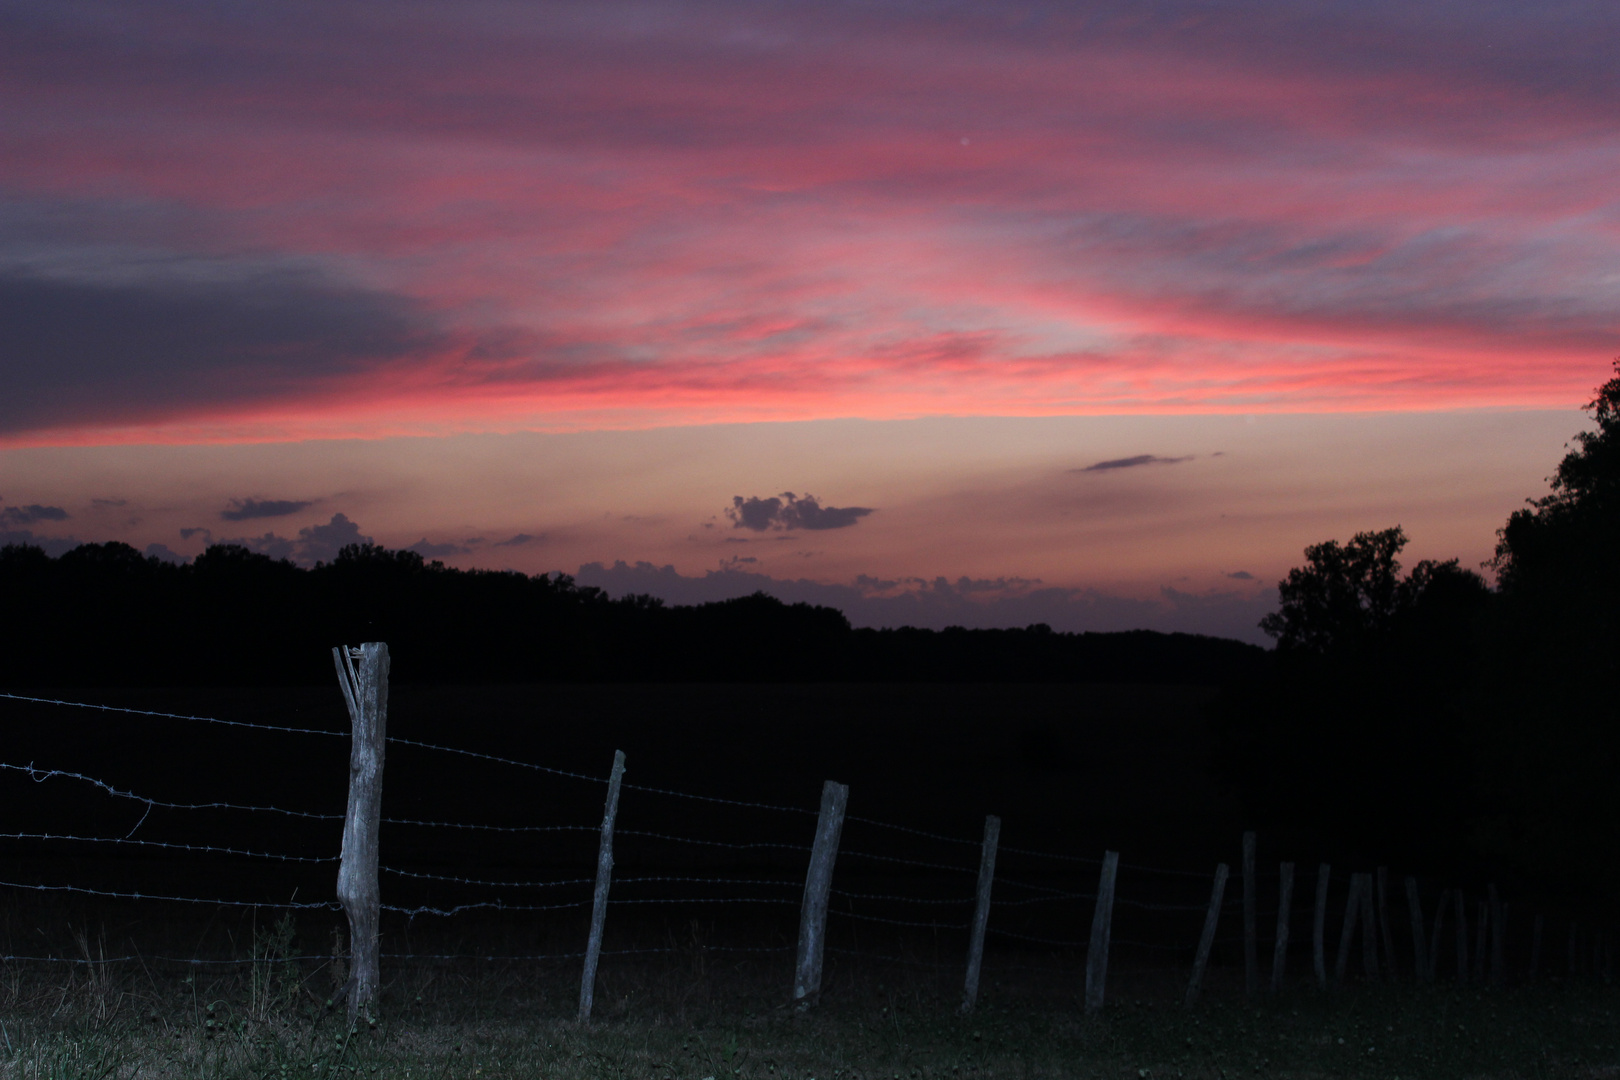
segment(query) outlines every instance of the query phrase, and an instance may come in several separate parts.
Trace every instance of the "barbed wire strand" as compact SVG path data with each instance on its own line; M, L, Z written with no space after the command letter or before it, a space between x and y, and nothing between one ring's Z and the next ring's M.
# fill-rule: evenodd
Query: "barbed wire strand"
M139 846L265 859L287 862L316 863L330 863L339 861L339 856L302 856L250 851L219 846L112 837L88 837L43 833L0 833L0 839L52 841L64 841Z
M287 909L292 910L342 910L336 901L284 902L222 900L100 890L81 886L36 884L0 881L0 886L25 890L79 893L110 898L201 904L226 907Z
M983 842L959 838L874 819L851 815L846 815L846 821L852 821L944 842L979 848Z
M969 868L923 861L894 856L889 856L857 851L840 851L838 856L861 858L947 871L972 875L977 875L977 870Z
M625 782L621 784L622 788L686 799L788 813L818 816L820 811L798 807L794 807L750 801L736 800L707 795L702 795Z
M37 783L58 777L73 779L93 785L113 796L139 802L150 808L185 810L229 809L242 811L271 813L314 820L343 820L343 814L320 814L304 811L289 810L272 806L258 806L220 802L196 803L178 803L155 799L117 788L99 779L80 773L63 770L38 768L32 764L24 766L0 762L0 771L14 771L24 773Z
M43 698L0 692L0 698L42 704L47 704L109 712L114 712L209 723L225 726L247 728L289 734L309 734L327 736L348 737L349 732L279 726L193 715L177 714L158 711Z

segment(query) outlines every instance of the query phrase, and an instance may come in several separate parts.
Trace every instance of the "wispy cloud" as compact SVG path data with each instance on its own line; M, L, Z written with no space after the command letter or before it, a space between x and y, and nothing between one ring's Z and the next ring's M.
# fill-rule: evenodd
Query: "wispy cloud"
M308 508L314 502L307 500L263 500L251 498L245 499L233 499L231 508L221 511L220 516L225 521L237 521L288 516Z
M1176 457L1163 457L1150 454L1144 454L1123 458L1100 461L1088 466L1070 471L1086 473L1111 471L1153 465L1172 465L1193 460L1192 456Z

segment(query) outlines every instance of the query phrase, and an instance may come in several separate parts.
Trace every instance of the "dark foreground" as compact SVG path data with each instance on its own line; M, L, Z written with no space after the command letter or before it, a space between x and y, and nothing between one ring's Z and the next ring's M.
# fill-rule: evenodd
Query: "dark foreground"
M259 1078L387 1077L462 1080L533 1077L818 1080L1028 1077L1575 1078L1620 1076L1620 993L1601 983L1551 981L1496 990L1358 984L1330 994L1306 988L1256 1002L1245 1002L1228 970L1194 1011L1180 1006L1181 979L1172 972L1125 971L1111 980L1112 1001L1099 1018L1083 1018L1073 996L1001 988L993 974L977 1013L958 1016L955 975L830 957L827 1002L806 1018L786 1011L779 961L721 961L694 950L655 959L605 963L597 996L599 1019L587 1028L573 1022L578 976L573 966L421 965L393 971L376 1028L351 1032L341 1014L322 1007L334 974L316 960L232 970L88 965L72 971L7 966L0 989L0 1075L10 1078L254 1077Z

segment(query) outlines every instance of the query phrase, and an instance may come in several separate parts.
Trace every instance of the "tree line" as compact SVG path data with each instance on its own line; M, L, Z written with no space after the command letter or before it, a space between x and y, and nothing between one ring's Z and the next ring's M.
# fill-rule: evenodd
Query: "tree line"
M1225 690L1211 710L1222 769L1242 794L1251 820L1280 840L1319 850L1346 850L1420 866L1481 859L1508 865L1549 887L1612 898L1620 894L1620 820L1613 792L1620 769L1620 366L1588 406L1597 428L1578 434L1550 481L1551 492L1513 513L1498 532L1494 556L1486 565L1496 584L1456 560L1420 562L1404 575L1398 557L1408 539L1398 526L1314 545L1279 585L1280 608L1261 623L1277 642L1272 667Z
M1062 633L1043 625L1001 630L855 629L838 609L784 602L763 594L692 606L671 606L643 594L614 599L565 575L455 569L408 551L354 544L310 570L233 545L216 545L183 566L144 556L126 543L85 544L52 559L36 546L0 548L0 592L7 600L0 678L9 687L248 685L327 684L334 678L329 651L337 643L387 640L397 682L1092 682L1218 684L1264 667L1269 653L1258 646L1207 636L1150 632Z

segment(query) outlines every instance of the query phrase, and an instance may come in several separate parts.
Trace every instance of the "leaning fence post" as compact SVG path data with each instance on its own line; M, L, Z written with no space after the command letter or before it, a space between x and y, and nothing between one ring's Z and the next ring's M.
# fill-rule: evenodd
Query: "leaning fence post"
M1491 929L1491 945L1489 981L1494 985L1501 985L1506 981L1505 958L1505 929L1507 906L1501 902L1496 886L1490 883L1488 889Z
M1349 960L1349 948L1352 941L1361 907L1361 895L1363 876L1352 872L1349 883L1349 894L1347 898L1338 951L1335 960L1334 980L1335 984L1342 984L1346 977Z
M1108 957L1111 935L1111 920L1117 875L1118 853L1106 850L1101 868L1088 949L1085 979L1085 1012L1095 1014L1103 1008Z
M1331 873L1330 864L1320 863L1317 877L1316 898L1313 928L1313 959L1315 973L1319 987L1325 989L1327 985L1327 974L1325 958L1325 929L1328 893Z
M1430 981L1420 896L1418 882L1414 876L1406 876L1405 886L1408 903L1414 954L1414 976L1416 981L1422 982Z
M1201 982L1214 941L1224 898L1224 892L1229 874L1229 866L1220 862L1216 869L1209 906L1195 958L1193 970L1184 1002L1189 1007L1196 1003L1200 992Z
M1466 905L1463 890L1459 888L1455 894L1455 913L1457 924L1455 931L1457 956L1457 981L1459 986L1467 986L1469 968Z
M594 990L605 922L613 862L612 847L613 834L625 761L624 752L616 750L608 785L604 817L600 835L597 873L593 901L592 913L582 976L578 1018L581 1023L589 1022L593 1006Z
M380 892L378 877L380 812L386 731L389 655L386 643L371 642L357 648L334 647L333 655L340 685L351 720L351 752L349 788L336 893L350 926L350 976L342 992L347 996L347 1015L352 1025L363 1014L370 1019L380 981Z
M1375 981L1379 978L1378 951L1378 918L1375 909L1375 888L1373 874L1363 874L1363 887L1362 894L1364 913L1362 930L1363 958L1364 973L1370 981Z
M1245 831L1242 836L1243 924L1245 979L1245 994L1252 997L1257 991L1259 982L1257 940L1256 881L1255 861L1256 853L1256 834L1252 831Z
M830 780L825 782L812 853L808 869L802 906L793 998L797 1011L804 1012L817 1002L820 993L825 941L825 928L830 888L847 801L848 787Z
M1443 889L1438 899L1427 951L1427 977L1430 982L1437 980L1439 964L1444 916L1450 897L1450 891Z
M1276 994L1282 990L1290 931L1290 922L1294 874L1294 863L1284 861L1280 866L1279 905L1271 977L1271 993Z
M1000 817L988 814L985 821L974 917L971 929L968 960L961 1011L964 1015L974 1010L980 979L982 958L990 906L1000 826Z
M1376 894L1379 932L1383 947L1386 968L1390 978L1394 979L1398 970L1395 958L1394 938L1388 910L1388 871L1386 867L1378 867L1376 873Z

